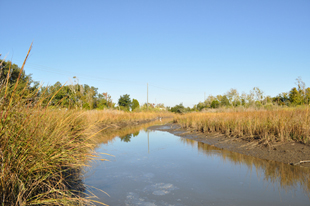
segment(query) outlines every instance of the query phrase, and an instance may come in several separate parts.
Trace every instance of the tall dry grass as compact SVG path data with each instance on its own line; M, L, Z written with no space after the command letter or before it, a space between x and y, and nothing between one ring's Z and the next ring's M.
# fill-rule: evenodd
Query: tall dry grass
M23 89L18 89L20 77L30 51L31 46L21 68L20 74L15 84L10 84L9 79L9 74L6 82L1 82L0 89L1 98L0 101L0 114L1 118L0 127L0 160L1 168L0 175L1 179L0 184L0 205L76 205L91 204L93 201L83 197L85 188L82 184L80 178L80 169L90 160L94 157L91 151L94 146L84 134L89 130L88 122L83 119L79 111L67 111L55 109L51 109L42 106L44 95L38 98L38 91L29 92L26 84Z
M210 113L191 113L174 117L174 122L179 123L185 128L193 128L203 132L209 133L216 132L222 133L228 136L242 137L247 136L261 139L265 139L269 141L283 141L292 140L305 143L309 142L310 134L310 126L309 105L304 107L273 111L262 111L240 112Z
M126 121L151 119L162 115L158 113L147 113L131 114L123 112L113 111L98 111L66 110L55 107L51 108L42 104L45 99L44 91L38 96L39 90L30 92L28 90L27 84L21 89L16 89L20 87L19 77L14 85L9 82L9 78L4 82L0 82L0 114L1 118L0 125L0 201L0 205L90 205L95 203L102 204L96 201L93 196L85 193L86 186L81 181L82 173L81 168L88 165L89 162L98 156L94 153L95 144L92 138L104 128L97 129L99 124L108 124ZM31 48L31 46L21 68L21 75Z
M175 114L168 112L129 112L114 110L91 110L89 111L83 111L83 118L87 119L88 122L95 122L101 124L105 124L126 123L136 122L138 121L155 120L161 118L173 117L176 115Z

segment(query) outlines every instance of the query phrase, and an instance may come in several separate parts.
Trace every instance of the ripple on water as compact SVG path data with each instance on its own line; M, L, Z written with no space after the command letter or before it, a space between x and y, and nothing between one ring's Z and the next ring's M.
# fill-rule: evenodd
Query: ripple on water
M145 187L143 191L146 192L152 193L154 195L164 195L168 194L172 191L178 189L177 187L170 183L155 183L157 184L150 185Z
M149 206L156 206L156 204L152 202L150 202L146 199L148 198L141 198L139 195L139 194L133 192L129 192L127 196L126 195L125 205L128 206L134 205Z

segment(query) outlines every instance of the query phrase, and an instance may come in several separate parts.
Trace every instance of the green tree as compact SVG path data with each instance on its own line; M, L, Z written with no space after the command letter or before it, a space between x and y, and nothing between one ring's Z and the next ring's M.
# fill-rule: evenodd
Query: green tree
M291 103L289 94L285 92L280 93L282 94L277 95L277 96L272 98L272 101L278 104L279 105L289 105Z
M243 92L240 97L241 101L241 105L244 106L246 106L247 94L244 92Z
M298 77L296 80L295 84L298 86L298 91L301 97L301 104L302 104L306 103L305 99L306 95L306 86L305 82L303 82L301 77Z
M132 106L131 107L133 112L137 107L138 109L140 106L138 100L134 99L132 101Z
M305 102L306 104L310 104L310 87L308 87L305 91Z
M121 95L118 101L118 105L123 109L127 111L129 111L130 107L131 109L132 102L130 98L130 95L126 94L122 96Z
M253 90L253 92L255 96L255 100L261 102L262 104L262 100L264 99L264 92L259 89L258 87L254 87Z
M202 109L206 108L206 107L205 103L199 102L196 106L197 110L201 111Z
M173 107L171 107L171 112L177 113L181 113L185 112L185 108L181 102L180 104Z
M213 100L211 104L211 108L219 108L220 104L218 100Z
M240 99L239 94L237 90L232 88L233 89L231 89L227 92L225 96L228 98L230 105L234 106L238 106L238 103L240 106Z
M229 106L230 104L228 99L226 95L224 95L221 99L221 105L224 106Z
M295 88L292 88L289 94L289 98L290 102L294 105L300 105L302 102L302 97L298 90L294 87Z
M98 96L97 100L96 105L98 109L103 109L108 107L108 102L106 98L103 94L98 94Z
M221 102L223 96L221 95L216 95L216 99L220 102Z
M26 75L24 69L21 73L21 68L17 66L19 65L14 64L10 61L5 61L0 59L0 82L6 82L7 78L8 80L8 93L10 93L13 89L18 78L19 76L19 82L17 88L16 87L17 92L23 90L25 91L23 93L24 97L25 97L32 92L33 92L39 87L39 83L32 80L31 75Z
M211 103L213 102L213 100L217 99L213 96L211 95L210 94L204 102L204 108L210 108L211 107Z

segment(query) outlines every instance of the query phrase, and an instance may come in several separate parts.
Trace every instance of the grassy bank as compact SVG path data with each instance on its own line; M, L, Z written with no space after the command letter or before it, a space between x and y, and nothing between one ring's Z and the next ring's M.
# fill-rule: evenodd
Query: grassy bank
M181 124L185 128L193 128L203 132L209 133L218 132L229 136L242 137L247 136L255 138L262 139L269 141L283 141L292 140L305 143L309 142L310 138L310 127L309 106L305 106L305 107L285 109L274 111L258 111L236 112L208 113L190 113L174 117L174 122Z
M127 112L115 110L91 110L89 111L83 111L83 118L86 118L89 123L94 122L102 124L112 124L116 123L127 122L127 123L132 122L144 120L154 120L160 118L172 117L176 115L175 114L168 112Z
M98 128L102 123L109 124L135 120L143 120L156 118L159 114L148 113L138 114L130 114L123 112L95 112L72 110L58 110L38 107L31 109L17 105L8 112L5 119L1 125L1 181L0 192L3 205L13 204L20 205L43 204L57 204L61 205L82 204L88 204L92 201L83 197L84 185L79 185L80 191L76 191L75 185L78 180L73 178L80 170L82 166L87 166L87 163L95 157L93 150L95 144L92 138L99 131Z
M84 185L79 185L81 191L76 191L75 185L78 180L73 178L80 170L82 166L87 166L87 163L96 156L93 151L95 144L92 139L99 130L100 124L116 124L136 120L147 120L157 118L166 114L150 113L130 113L114 111L93 111L65 110L51 109L38 106L35 108L29 108L21 103L17 104L13 103L11 108L7 111L2 110L2 114L5 118L1 123L1 183L0 187L1 201L4 205L12 204L21 205L41 204L62 205L81 204L92 203L89 199L83 198Z
M81 168L88 165L88 162L95 158L98 158L94 151L95 145L93 138L97 133L105 129L100 126L109 124L132 121L154 119L160 116L167 116L170 114L164 113L131 113L116 111L103 111L69 110L63 109L53 106L52 108L43 103L46 98L54 99L44 95L44 91L39 96L40 90L30 91L27 83L22 85L19 83L20 77L13 84L10 80L8 73L6 80L0 83L0 114L1 118L0 127L0 204L3 205L90 205L96 202L94 198L91 198L84 193L87 188L82 184L81 177L82 173ZM27 56L21 70L20 76L21 76Z

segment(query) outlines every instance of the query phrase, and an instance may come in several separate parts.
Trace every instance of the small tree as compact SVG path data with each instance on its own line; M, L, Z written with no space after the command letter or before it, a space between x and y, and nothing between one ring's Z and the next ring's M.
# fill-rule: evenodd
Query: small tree
M237 90L232 88L233 89L231 89L227 92L225 96L228 98L230 105L235 106L237 106L238 102L237 104L238 101L240 105L240 99L239 94Z
M289 94L289 98L291 103L294 105L300 105L302 103L302 99L303 100L301 95L298 90L294 87L295 88L292 88Z
M310 103L310 88L308 87L305 91L305 103L308 104Z
M122 96L121 95L118 101L118 104L121 108L122 106L122 109L129 111L130 108L132 104L130 97L130 95L126 94Z
M185 110L185 108L181 102L180 104L173 107L171 107L171 112L179 113L183 113Z
M206 108L206 105L204 103L200 102L196 105L196 109L198 109L200 111L205 108Z
M137 107L138 109L140 106L138 100L134 99L132 101L132 106L131 107L133 112Z
M259 89L258 87L254 87L253 90L253 92L255 96L255 100L261 102L262 104L262 100L264 99L264 92Z
M219 108L220 104L218 100L213 100L211 104L211 108Z
M224 106L229 106L230 104L228 99L226 95L224 95L221 99L221 105Z

